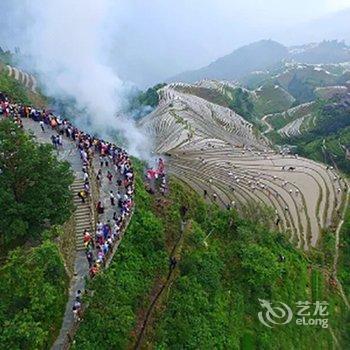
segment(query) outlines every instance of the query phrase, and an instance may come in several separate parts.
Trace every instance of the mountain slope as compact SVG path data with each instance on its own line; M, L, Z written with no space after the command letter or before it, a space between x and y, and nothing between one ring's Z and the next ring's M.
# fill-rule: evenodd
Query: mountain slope
M278 62L288 55L288 51L286 47L272 40L262 40L242 47L219 59L207 66L197 70L185 72L169 79L169 81L173 81L194 82L205 78L214 79L222 79L233 80L243 76L255 70L263 69Z
M249 90L237 85L231 84L225 81L211 80L203 80L194 84L176 83L170 84L171 88L179 92L198 97L217 105L228 108L237 113L249 122L258 125L261 117L267 114L280 112L290 108L296 99L282 87L269 80L258 88L254 90Z
M303 64L315 64L332 65L339 64L350 61L350 47L344 43L336 40L325 41L305 45L295 46L288 48L275 41L269 40L262 40L242 47L206 66L197 70L187 71L168 79L169 83L179 81L192 83L196 81L204 79L239 80L250 74L254 74L258 82L261 77L266 77L263 72L267 70L274 71L287 62L292 64L297 62Z
M345 188L345 184L335 172L327 171L324 165L303 158L285 155L282 151L278 153L272 148L264 137L239 115L231 110L191 94L191 88L187 86L188 92L177 91L177 84L171 84L158 91L160 95L160 105L140 122L148 130L155 144L155 152L167 155L168 170L208 199L224 206L234 206L242 215L255 216L260 206L269 208L272 225L277 216L277 226L288 234L291 242L306 250L318 244L321 231L334 224L334 214L342 204L342 191L336 192L338 188Z
M350 50L348 46L343 42L339 42L336 40L329 41L324 41L318 44L314 44L303 46L295 47L290 49L291 58L292 58L298 62L305 63L338 63L350 61Z

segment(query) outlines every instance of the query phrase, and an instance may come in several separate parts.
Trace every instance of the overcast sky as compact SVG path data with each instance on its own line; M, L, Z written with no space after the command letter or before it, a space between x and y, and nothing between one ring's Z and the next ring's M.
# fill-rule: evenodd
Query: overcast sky
M154 74L155 81L183 70L197 68L204 65L242 45L264 38L280 39L284 44L290 44L307 41L307 35L290 35L298 25L306 23L344 9L350 6L350 0L295 0L291 1L275 0L246 0L242 1L218 0L179 0L167 1L161 0L141 1L131 1L131 5L127 16L120 20L122 24L116 42L120 55L115 61L122 67L121 71L125 70L124 66L126 61L130 65L131 71L127 74L144 77L143 67L148 67Z
M328 33L323 23L319 29L315 20L326 17L335 12L350 9L350 0L295 0L291 1L275 0L246 0L242 1L226 0L115 0L112 19L114 28L112 37L107 39L112 40L113 53L111 61L120 77L145 85L155 83L184 70L198 68L242 45L261 39L277 39L286 45L306 42L311 39L322 40ZM30 0L1 0L2 8L9 13L2 13L0 21L6 21L5 26L20 28L19 24L26 22L20 17L12 17L11 8L20 6L25 10L30 4ZM16 36L9 37L8 32L1 30L0 37L0 45L5 42L10 46L16 41ZM315 28L308 26L307 33L298 30L309 23L315 23ZM350 39L350 33L341 33L339 39ZM337 23L331 23L328 27L337 27ZM337 31L332 30L332 35L339 36ZM43 7L51 0L42 1ZM56 16L65 16L63 11Z

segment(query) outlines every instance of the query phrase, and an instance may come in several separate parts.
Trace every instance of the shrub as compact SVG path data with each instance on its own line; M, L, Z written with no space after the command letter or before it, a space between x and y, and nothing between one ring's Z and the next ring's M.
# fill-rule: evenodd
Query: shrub
M70 216L73 209L73 204L69 186L73 181L73 175L68 163L59 161L52 153L52 146L39 144L9 119L0 120L0 208L0 238L9 246L13 245L18 242L39 238L47 224L63 224Z
M27 251L22 248L18 248L11 253L6 263L0 269L0 342L2 349L48 349L59 332L67 298L68 286L68 278L65 271L63 262L56 245L46 240L42 245Z

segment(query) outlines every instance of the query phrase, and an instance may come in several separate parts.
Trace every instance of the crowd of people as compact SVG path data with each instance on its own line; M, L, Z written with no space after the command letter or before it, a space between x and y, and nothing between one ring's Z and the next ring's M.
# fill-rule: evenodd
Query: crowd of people
M157 160L154 162L158 165L154 168L151 168L147 170L146 175L146 190L151 194L155 194L157 187L159 190L160 194L165 195L167 190L165 167L164 160L160 157L157 162Z
M119 240L121 232L125 224L126 218L130 215L133 205L134 181L134 175L129 156L127 155L126 151L110 143L99 140L94 146L94 154L98 153L99 159L99 168L96 175L96 182L100 188L103 183L103 173L105 173L105 180L108 191L105 196L106 205L110 205L113 210L113 217L106 217L105 208L102 197L96 205L96 209L99 219L96 225L96 231L94 236L86 229L83 239L87 258L89 265L89 276L93 278L103 265L115 242ZM89 181L88 169L83 168L83 172L85 181ZM82 161L88 156L89 152L81 152ZM89 193L89 189L85 189L85 196Z
M10 102L4 94L0 93L0 113L5 117L12 117L14 121L19 127L23 127L23 118L30 118L40 124L41 132L45 133L50 129L55 132L50 137L53 147L57 149L63 146L63 139L65 138L76 145L82 162L82 169L84 185L77 195L84 202L91 197L90 182L95 180L100 189L101 195L106 191L103 187L103 172L106 177L105 184L109 194L102 196L98 202L96 208L99 219L96 225L95 232L91 233L88 228L84 231L83 240L87 261L89 268L89 275L92 279L101 269L104 265L115 244L120 238L128 217L132 211L134 188L134 174L130 158L126 151L110 142L98 138L80 130L69 121L53 114L51 110L39 109L28 106ZM75 318L79 319L81 311L81 290L75 298L72 309ZM113 209L111 217L107 217L103 202L107 202ZM96 175L92 175L91 168L94 159L99 159L95 163L99 168ZM97 176L91 180L90 176Z

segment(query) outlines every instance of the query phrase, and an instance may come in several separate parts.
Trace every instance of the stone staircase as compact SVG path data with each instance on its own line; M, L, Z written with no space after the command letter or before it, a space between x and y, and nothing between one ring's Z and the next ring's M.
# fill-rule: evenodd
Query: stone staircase
M84 183L82 179L75 179L71 187L72 192L74 197L74 204L76 208L75 212L76 238L76 251L84 250L83 239L83 234L85 229L89 230L92 235L94 234L94 226L93 219L91 214L90 203L91 199L89 198L86 199L85 203L82 203L80 198L78 196L78 192L83 189Z

